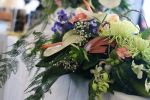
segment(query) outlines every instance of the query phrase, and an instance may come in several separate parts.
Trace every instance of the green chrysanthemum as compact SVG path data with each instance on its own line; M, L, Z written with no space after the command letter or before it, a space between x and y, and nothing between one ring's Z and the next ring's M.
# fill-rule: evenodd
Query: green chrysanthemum
M110 28L105 30L106 29L103 30L102 35L106 36L110 35L117 36L126 37L131 36L131 33L139 33L139 31L138 27L137 27L129 21L125 20L123 21L111 22L110 24Z
M142 52L143 58L144 60L150 64L150 47L146 49Z
M150 55L150 53L146 51L148 51L149 44L150 45L148 40L146 40L142 39L139 35L133 35L134 33L138 34L139 32L139 30L137 26L136 26L132 23L129 21L125 20L123 21L111 22L110 24L110 28L107 28L106 30L105 26L103 30L102 28L102 32L101 35L104 36L110 36L114 37L112 39L116 41L119 47L127 47L130 52L133 56L135 56L139 53L142 53L145 58L145 59L149 59L150 57L150 56L147 55Z

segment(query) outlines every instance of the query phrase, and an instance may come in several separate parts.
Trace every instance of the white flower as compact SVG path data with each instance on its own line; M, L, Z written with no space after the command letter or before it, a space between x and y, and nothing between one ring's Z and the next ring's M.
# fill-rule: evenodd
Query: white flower
M142 70L144 69L144 65L143 64L137 65L134 63L134 60L132 63L132 69L135 74L136 74L138 79L142 79L143 75L143 71Z
M114 8L120 5L121 1L122 0L98 0L102 5L108 8Z
M106 18L107 21L110 22L116 22L120 20L118 15L116 14L108 14Z
M147 78L145 81L145 89L148 93L150 90L150 82L148 82Z

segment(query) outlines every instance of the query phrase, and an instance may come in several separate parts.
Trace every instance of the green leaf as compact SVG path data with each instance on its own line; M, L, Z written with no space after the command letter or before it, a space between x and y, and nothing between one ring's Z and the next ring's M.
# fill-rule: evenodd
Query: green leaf
M110 53L109 57L110 55L110 58L115 59L113 60L118 59L118 56L115 50L114 50Z
M71 45L72 47L72 49L70 54L75 55L77 56L72 58L74 58L78 61L82 63L84 60L87 61L89 61L88 55L84 48L79 47L73 44Z
M98 65L99 61L99 56L98 58L99 54L98 56L94 55L92 55L88 57L89 61L87 61L83 62L83 69L85 70L95 67L97 63Z
M39 36L43 34L42 32L38 32L34 31L32 34L36 36Z
M113 68L112 71L112 76L114 80L115 78L115 82L113 84L113 88L116 90L126 93L138 95L143 96L150 96L150 93L147 93L145 89L145 78L141 79L138 79L136 75L134 73L131 68L131 62L123 62L123 63L114 67L111 68Z
M95 10L100 8L100 4L98 0L90 0L89 2L92 8Z
M141 37L144 39L146 39L150 38L150 28L149 28L145 30L141 33Z
M54 43L61 42L62 41L62 37L61 34L57 33L56 33L52 35L51 42Z
M44 95L42 91L42 87L38 86L37 88L36 86L35 93L32 95L31 95L24 100L41 100L41 99L43 96Z
M66 48L61 51L63 52L59 52L49 57L42 57L42 58L36 65L36 67L49 67L54 66L52 65L59 61L65 57L69 54L68 50L71 48L69 47Z

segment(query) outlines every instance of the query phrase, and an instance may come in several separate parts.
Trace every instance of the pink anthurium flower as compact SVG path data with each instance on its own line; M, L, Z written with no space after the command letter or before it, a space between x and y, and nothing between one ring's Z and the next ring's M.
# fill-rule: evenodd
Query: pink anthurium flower
M63 44L63 42L59 42L57 43L47 43L41 46L43 47L40 48L46 49L50 47L58 46L62 46Z
M109 45L113 47L115 47L115 42L110 42L109 38L103 37L97 37L93 39L87 43L85 47L86 51L88 51L90 53L105 53Z

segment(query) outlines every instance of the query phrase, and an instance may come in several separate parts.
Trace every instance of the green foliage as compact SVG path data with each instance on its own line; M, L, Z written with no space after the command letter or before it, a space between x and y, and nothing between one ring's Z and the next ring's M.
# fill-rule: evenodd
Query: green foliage
M83 69L86 70L90 69L94 67L99 63L100 59L99 60L99 55L88 55L89 60L88 61L84 61L82 67L83 65Z
M109 85L110 84L108 84L110 80L109 79L108 73L107 73L104 71L103 71L102 67L97 67L93 70L91 70L91 73L94 74L94 78L91 82L90 87L90 95L89 100L95 100L93 99L97 98L97 100L102 100L102 93L106 93L108 91Z
M130 1L128 0L121 0L121 2L119 6L120 7L113 8L112 11L118 14L122 14L127 11L128 11L130 6L128 2Z
M144 39L146 39L150 38L150 28L149 28L145 30L141 33L141 37Z
M46 68L45 71L44 71L40 73L36 76L35 77L31 83L28 88L29 89L28 92L34 91L33 92L35 93L27 98L25 99L28 100L41 100L41 98L45 95L43 94L47 92L51 89L50 88L57 79L61 76L65 74L70 73L70 72L66 70L61 66L51 66L50 68Z
M83 2L83 0L62 0L62 6L66 8L70 7L75 8L76 8L82 4Z
M18 62L17 58L24 50L25 45L26 47L26 41L24 39L27 37L25 36L24 36L19 39L21 40L18 40L14 45L13 43L13 48L9 51L1 54L0 61L0 87L2 87L5 83L12 73L13 71L14 75L17 71L18 66Z
M114 82L112 86L115 90L123 92L129 94L137 95L142 96L150 96L150 93L146 92L144 84L145 84L145 77L144 77L141 79L137 79L136 73L135 75L131 68L133 67L131 67L132 63L130 62L122 62L118 67L118 65L114 67L112 67L112 79L114 79Z
M56 33L52 35L51 42L54 43L62 41L62 37L61 34L57 33Z
M72 58L81 63L84 61L89 61L87 53L85 50L85 49L82 48L72 44L72 47L70 52L69 53L71 58Z
M5 83L12 73L13 71L14 75L17 71L17 67L18 61L14 58L0 58L0 87L2 87Z
M6 81L12 73L13 71L14 75L17 71L18 65L18 61L17 56L18 58L21 54L22 59L26 65L28 70L31 71L31 69L35 66L36 62L39 58L37 58L37 53L40 49L40 46L44 43L45 39L41 38L40 37L42 33L40 32L33 32L33 36L34 34L35 38L39 38L38 39L35 44L35 48L33 49L32 50L30 54L27 54L26 52L26 48L29 43L26 40L26 38L32 34L32 33L24 35L14 44L13 43L13 48L9 51L2 54L0 58L0 87L2 87L5 83Z
M101 6L98 0L90 0L92 7L94 10L100 9Z
M121 62L118 58L118 56L115 51L114 49L109 55L109 56L110 57L105 60L106 64L113 66L117 65Z
M45 9L44 10L46 14L47 17L49 14L55 13L54 12L58 7L55 2L55 0L43 0L43 5L47 8Z
M38 62L39 63L35 65L38 67L46 67L46 68L50 67L54 64L61 60L68 55L68 51L66 51L70 48L67 48L65 49L61 52L59 52L55 54L50 57L44 57Z

